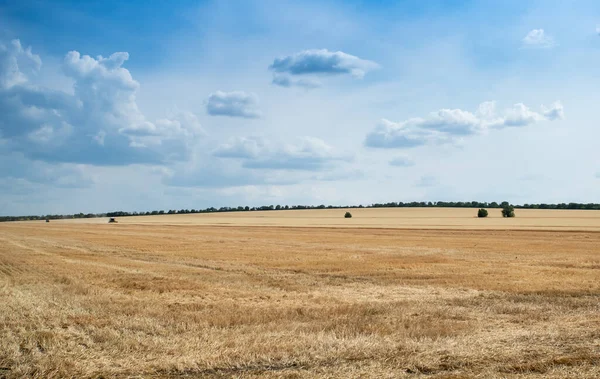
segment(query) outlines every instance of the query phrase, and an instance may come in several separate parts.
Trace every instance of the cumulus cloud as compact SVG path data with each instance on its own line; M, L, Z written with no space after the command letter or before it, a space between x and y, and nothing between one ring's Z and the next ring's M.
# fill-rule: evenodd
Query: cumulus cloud
M365 140L365 145L369 147L382 148L409 148L421 146L430 143L443 143L449 141L449 137L440 132L420 127L423 119L411 119L404 122L395 123L386 119L382 119L373 131L368 134Z
M542 106L542 109L543 115L546 119L551 120L559 120L564 118L564 109L563 105L559 102L555 102L548 108Z
M115 53L106 58L101 56L95 58L72 51L66 54L62 67L65 74L74 81L73 94L32 86L29 82L25 69L38 70L42 63L39 57L31 52L31 48L24 49L17 39L9 45L0 44L0 137L11 150L23 153L33 159L58 162L87 163L99 165L120 165L134 163L159 163L174 159L183 159L190 151L191 146L204 134L194 115L187 113L168 119L159 120L154 123L148 120L137 106L136 95L139 85L123 65L130 56L125 52Z
M312 89L321 87L322 83L317 80L313 79L294 79L289 75L278 75L273 76L272 84L277 85L283 87L300 87L308 89Z
M554 40L551 36L547 35L543 29L533 29L523 38L522 42L524 47L541 48L552 48L555 44Z
M415 163L413 160L406 156L398 156L394 158L388 163L392 166L399 167L410 167L415 165Z
M9 44L5 44L0 41L0 88L6 88L26 82L27 78L24 72L28 70L36 73L41 67L41 60L39 56L32 53L31 47L24 49L21 44L20 40L12 40Z
M299 170L317 171L327 168L332 161L349 160L347 156L337 153L334 148L318 138L308 137L299 138L292 143L278 143L258 137L243 137L234 139L218 147L213 153L215 157L241 159L243 167L254 169Z
M377 63L368 60L364 60L352 55L339 51L335 52L331 52L326 49L314 49L302 51L288 56L275 59L268 68L276 73L287 73L293 75L301 75L314 74L327 75L348 74L361 79L366 73L379 67Z
M286 185L295 184L302 180L302 171L288 172L290 171L254 169L247 167L242 163L246 161L242 158L216 159L212 156L202 155L188 162L181 162L174 165L160 174L163 179L163 183L169 186L179 187L220 188L241 187L251 185L261 186L270 185Z
M264 140L258 137L237 137L228 142L221 145L213 152L213 155L217 157L226 158L255 159L259 157L261 153L268 149Z
M152 123L146 123L142 124L143 128L125 128L118 130L123 134L128 136L130 140L130 146L161 151L163 161L168 162L183 160L187 159L191 151L196 147L198 138L206 135L196 115L190 112L184 111L180 111L166 118L159 119Z
M228 92L219 91L210 94L206 104L207 113L213 116L224 116L248 118L257 118L261 117L261 113L258 107L258 98L255 94L238 91Z
M507 109L501 115L497 114L495 102L483 102L475 113L470 112L459 109L443 109L431 113L427 118L413 118L400 122L393 122L383 118L373 131L368 134L365 140L365 146L377 148L407 148L416 147L428 144L440 144L457 141L457 138L484 133L491 129L500 129L510 127L522 127L546 120L551 121L564 118L564 111L561 102L556 102L549 107L541 106L541 112L534 111L521 103L516 104L511 108Z
M257 137L238 137L220 145L207 156L199 156L191 162L177 164L162 174L164 183L170 186L220 188L251 186L286 185L297 184L303 181L349 180L363 175L357 171L339 171L336 162L342 163L350 160L349 156L338 152L332 147L318 138L306 137L298 138L288 143Z

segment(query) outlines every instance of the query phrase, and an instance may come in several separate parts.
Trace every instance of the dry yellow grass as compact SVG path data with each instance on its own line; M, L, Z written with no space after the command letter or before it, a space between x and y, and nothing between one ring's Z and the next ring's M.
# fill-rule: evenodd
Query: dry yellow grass
M116 225L67 222L0 223L0 377L181 377L435 377L444 378L491 377L600 378L600 233L589 231L462 230L423 230L136 224L136 220L121 217ZM592 217L590 212L580 211L581 217ZM196 215L179 217L201 219Z
M484 219L477 218L477 209L469 208L364 208L360 209L348 209L354 217L350 219L342 218L347 209L238 212L198 214L125 217L117 218L119 223L134 224L191 225L275 226L306 227L394 228L435 229L476 229L485 230L489 229L522 230L593 230L600 231L600 211L568 210L539 210L517 209L515 218L501 218L501 209L489 209L489 217ZM55 222L98 223L106 223L107 219L62 220Z

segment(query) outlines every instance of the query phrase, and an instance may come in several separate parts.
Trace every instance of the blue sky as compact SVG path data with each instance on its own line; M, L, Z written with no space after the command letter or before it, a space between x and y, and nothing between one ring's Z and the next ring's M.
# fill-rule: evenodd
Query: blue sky
M1 215L194 208L273 204L353 204L394 201L424 201L599 202L600 174L599 127L595 111L600 99L600 3L592 1L183 1L179 2L105 1L0 1L0 211Z

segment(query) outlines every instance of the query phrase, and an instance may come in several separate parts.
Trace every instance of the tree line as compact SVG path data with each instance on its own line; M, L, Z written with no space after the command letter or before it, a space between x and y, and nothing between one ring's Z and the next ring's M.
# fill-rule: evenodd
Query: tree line
M476 201L466 202L456 202L438 201L436 202L400 202L378 203L367 205L337 206L327 205L268 205L252 207L248 206L228 207L221 207L219 208L211 207L203 209L158 210L142 212L138 212L116 211L104 213L83 213L60 215L57 214L20 216L0 216L0 222L13 221L44 220L110 217L142 216L172 214L216 213L221 212L237 212L260 211L285 210L324 209L363 208L400 208L421 207L425 208L429 207L450 208L503 208L511 204L505 201L499 203L495 202L480 202ZM540 204L533 204L513 205L515 209L559 209L582 210L600 210L600 204L596 203L568 203L550 204L542 203Z

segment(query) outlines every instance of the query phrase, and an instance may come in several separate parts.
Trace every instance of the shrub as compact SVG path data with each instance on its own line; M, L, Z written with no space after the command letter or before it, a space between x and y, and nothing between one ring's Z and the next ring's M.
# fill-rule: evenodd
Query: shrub
M502 216L505 217L515 217L514 207L511 205L505 205L502 209Z
M352 218L352 214L350 212L346 212L344 216L346 218Z
M488 216L488 211L485 209L482 208L478 210L477 216L480 218L484 218Z

